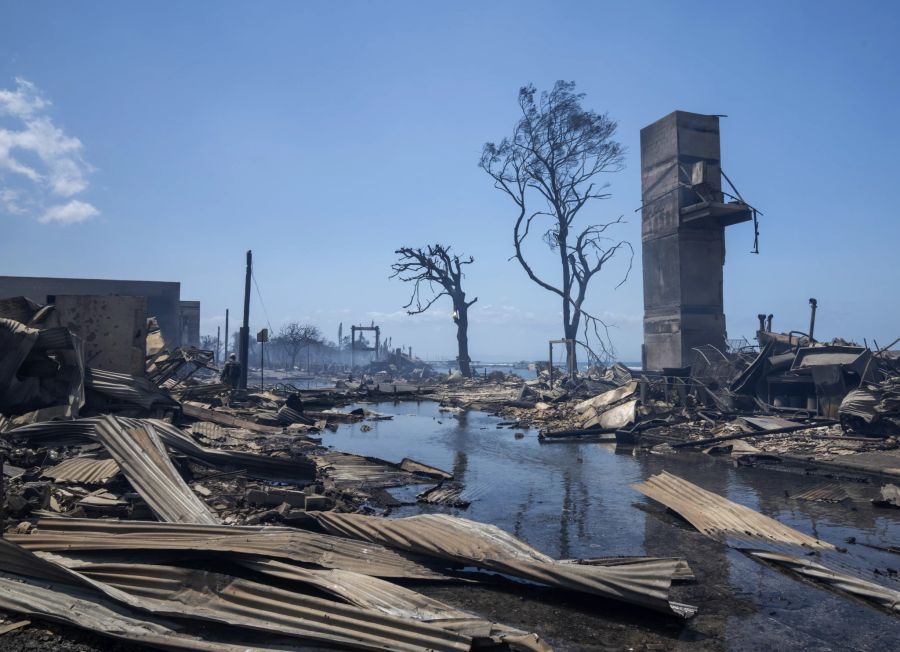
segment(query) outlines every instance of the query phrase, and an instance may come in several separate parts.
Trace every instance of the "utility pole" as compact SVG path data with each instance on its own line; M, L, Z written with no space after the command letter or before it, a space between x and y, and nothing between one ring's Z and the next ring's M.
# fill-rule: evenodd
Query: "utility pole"
M217 366L219 362L220 339L221 333L221 326L217 326L217 332L216 347L214 359Z
M227 361L228 357L229 337L230 337L229 328L229 311L226 307L225 326L225 332L226 330L225 339L224 354L223 361Z
M249 320L250 298L252 267L252 251L248 250L246 257L246 270L243 315L243 324L240 330L240 377L238 387L245 390L247 386L249 355Z

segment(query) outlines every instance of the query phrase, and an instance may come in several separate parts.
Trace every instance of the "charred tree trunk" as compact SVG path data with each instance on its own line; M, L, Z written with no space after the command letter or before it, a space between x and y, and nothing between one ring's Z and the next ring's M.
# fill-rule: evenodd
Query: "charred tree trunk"
M466 294L462 287L463 267L474 262L472 255L462 260L458 255L450 254L450 246L435 244L423 249L404 247L394 252L400 256L399 262L392 264L392 278L397 277L404 281L413 283L413 290L409 302L404 306L410 315L420 314L428 309L441 297L447 296L452 300L454 309L453 318L457 327L458 359L459 368L463 376L471 377L472 371L468 348L468 308L477 301L477 297L470 301L466 301ZM423 284L434 293L434 286L441 290L430 298L426 298L420 294Z
M462 296L454 299L454 306L456 314L454 320L457 326L458 360L460 371L464 377L472 377L471 362L468 350L468 315L467 317L468 306L465 301L465 296L463 293Z

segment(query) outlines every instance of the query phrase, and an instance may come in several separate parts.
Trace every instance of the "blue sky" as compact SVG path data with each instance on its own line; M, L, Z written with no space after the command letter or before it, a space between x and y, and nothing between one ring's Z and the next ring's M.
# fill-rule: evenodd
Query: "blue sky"
M900 335L897 198L900 88L899 4L890 2L693 2L532 2L126 3L0 2L0 92L30 101L29 115L0 115L0 130L48 139L42 149L7 149L7 158L35 172L0 170L0 257L3 274L181 280L183 298L202 300L203 332L214 332L227 307L240 311L244 252L253 249L266 313L253 296L253 328L295 320L314 322L334 339L338 324L380 322L393 340L429 357L455 354L449 304L418 318L403 315L408 289L388 277L395 247L442 241L477 258L466 279L470 296L480 297L471 314L471 349L476 359L544 356L547 339L561 336L558 301L531 283L510 256L513 208L476 165L482 144L509 134L516 119L516 90L528 81L543 89L558 79L575 79L588 107L607 112L619 122L618 137L628 150L625 170L611 178L613 196L584 213L585 223L627 216L619 235L636 244L636 272L616 291L619 269L596 281L588 306L618 325L612 334L622 359L639 359L641 329L639 129L675 109L729 115L722 123L723 166L746 198L763 211L760 256L751 256L752 226L728 229L725 292L729 337L753 336L758 312L774 313L776 329L806 329L809 297L818 297L817 334L886 343ZM552 271L552 253L534 249L543 270Z

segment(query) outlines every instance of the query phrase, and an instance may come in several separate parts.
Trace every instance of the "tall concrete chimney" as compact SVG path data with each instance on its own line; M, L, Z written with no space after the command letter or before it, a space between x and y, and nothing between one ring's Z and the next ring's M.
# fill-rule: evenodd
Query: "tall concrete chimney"
M693 360L695 347L711 344L724 351L726 334L723 306L723 267L725 255L724 227L752 219L752 209L743 202L725 202L721 187L719 117L676 111L641 130L643 283L644 287L644 340L642 359L644 369L654 371L689 366Z

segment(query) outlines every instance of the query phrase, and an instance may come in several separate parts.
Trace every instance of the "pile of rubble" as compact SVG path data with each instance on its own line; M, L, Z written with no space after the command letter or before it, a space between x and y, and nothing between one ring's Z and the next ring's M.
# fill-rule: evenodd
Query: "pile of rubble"
M458 609L402 585L408 580L448 583L492 582L490 572L529 583L606 597L682 619L696 610L669 597L671 584L692 577L683 559L639 557L556 561L494 526L439 514L393 519L384 518L398 503L386 488L425 484L418 501L464 507L452 474L408 458L398 463L323 448L317 434L345 423L389 417L362 408L342 409L365 398L416 398L439 389L397 381L394 370L315 391L280 385L254 392L230 390L217 381L210 353L194 349L167 350L157 337L147 337L146 374L137 376L90 367L77 335L55 322L53 306L38 306L23 298L0 302L0 448L3 458L3 537L0 541L0 610L71 625L120 640L155 647L202 650L306 650L316 646L389 650L550 649L537 635Z
M716 455L725 452L746 463L811 464L883 476L900 475L900 358L895 351L871 349L841 341L823 343L763 332L759 352L722 353L711 347L698 348L693 366L659 373L639 372L619 364L564 376L545 368L532 380L501 374L494 378L448 378L430 383L445 409L479 409L501 415L509 428L539 427L542 441L613 441L664 452L696 448Z

